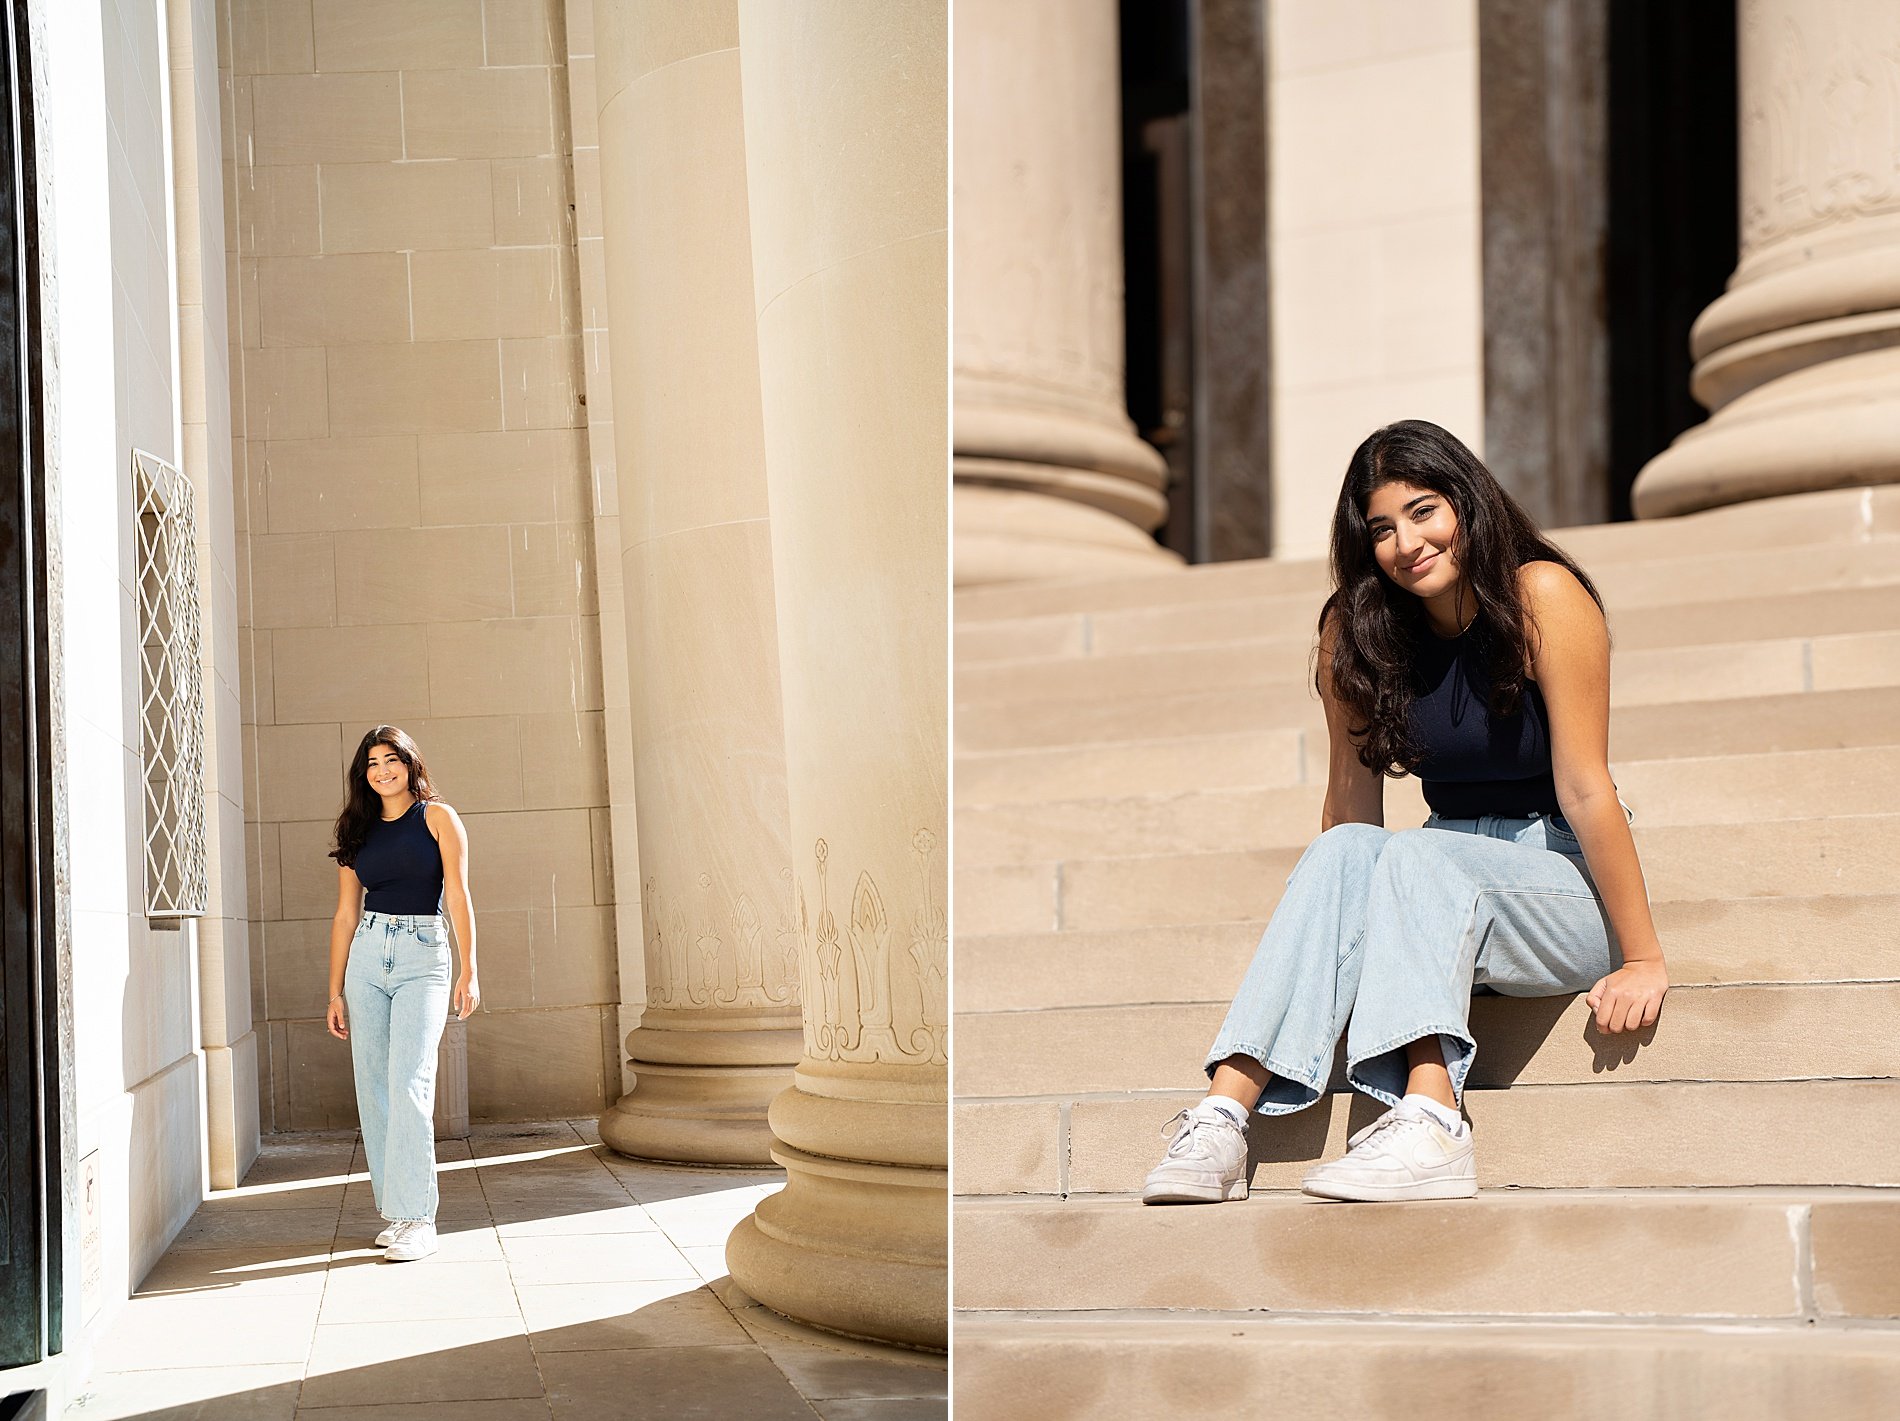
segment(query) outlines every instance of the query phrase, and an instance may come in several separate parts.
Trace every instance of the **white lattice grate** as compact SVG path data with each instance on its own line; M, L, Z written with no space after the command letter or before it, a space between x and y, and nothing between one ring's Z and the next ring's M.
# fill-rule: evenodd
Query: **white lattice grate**
M133 471L138 511L137 577L142 670L141 717L146 814L146 913L153 918L199 917L208 913L207 837L205 821L203 704L194 516L191 486L176 468L143 451L133 451Z

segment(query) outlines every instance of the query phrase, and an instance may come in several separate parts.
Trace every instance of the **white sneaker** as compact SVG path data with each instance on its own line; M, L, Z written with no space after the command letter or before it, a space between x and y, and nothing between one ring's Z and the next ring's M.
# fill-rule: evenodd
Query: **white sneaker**
M1245 1130L1222 1111L1205 1102L1181 1111L1161 1128L1165 1136L1175 1124L1165 1159L1148 1174L1142 1196L1144 1204L1244 1201L1250 1192L1247 1177L1248 1146Z
M1349 1153L1308 1173L1303 1181L1303 1192L1322 1198L1359 1201L1396 1201L1471 1198L1477 1193L1474 1142L1468 1126L1462 1135L1453 1135L1436 1119L1416 1105L1401 1103L1349 1138Z
M437 1251L438 1243L434 1225L427 1221L414 1221L406 1224L403 1231L388 1248L384 1256L387 1261L413 1261L427 1256Z
M397 1241L408 1226L408 1221L392 1221L374 1238L374 1247L387 1247Z

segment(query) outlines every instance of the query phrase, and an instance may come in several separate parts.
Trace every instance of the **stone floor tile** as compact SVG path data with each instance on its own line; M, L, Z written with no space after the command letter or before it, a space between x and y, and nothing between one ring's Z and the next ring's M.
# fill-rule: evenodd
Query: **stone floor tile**
M704 1207L687 1210L661 1205L652 1206L647 1212L661 1231L678 1246L685 1248L723 1247L739 1221L751 1214L756 1207L757 1196L749 1194L716 1207Z
M131 1371L158 1368L214 1368L240 1361L249 1364L302 1363L308 1355L320 1301L320 1294L252 1296L220 1291L209 1293L178 1293L137 1296L128 1301L101 1346L95 1366L101 1371Z
M548 1421L549 1411L545 1398L538 1395L529 1399L431 1401L334 1407L305 1407L297 1412L297 1421Z
M723 1244L683 1248L680 1251L700 1277L708 1282L727 1276L729 1271L725 1259L725 1248Z
M340 1263L332 1269L319 1316L322 1324L468 1318L509 1318L521 1315L506 1262L452 1262L423 1267L384 1261L379 1257Z
M652 1232L659 1226L643 1207L628 1200L617 1205L591 1200L566 1203L556 1200L550 1202L510 1201L493 1206L492 1214L498 1233L506 1237Z
M338 1210L334 1208L217 1211L199 1209L171 1245L174 1250L202 1248L228 1249L262 1245L286 1247L303 1252L327 1249L337 1234Z
M100 1373L84 1388L65 1414L74 1421L119 1421L123 1418L141 1418L145 1421L292 1421L303 1376L302 1361L295 1364L243 1365Z
M543 1354L541 1364L555 1421L608 1421L638 1417L645 1421L726 1421L743 1416L748 1421L814 1421L814 1412L773 1364L754 1346L725 1347L666 1347L624 1351Z
M948 1393L948 1374L941 1358L912 1364L879 1356L855 1355L848 1351L771 1338L762 1339L764 1351L804 1395L813 1399L868 1399L945 1398Z
M601 1141L598 1129L598 1123L596 1119L589 1118L581 1120L570 1120L565 1122L586 1142L593 1145L599 1145Z
M246 1297L310 1293L321 1294L330 1260L329 1250L320 1247L306 1253L266 1244L232 1249L185 1249L168 1251L138 1285L137 1294L163 1294L241 1290Z
M949 1401L942 1397L920 1397L916 1398L832 1398L811 1400L811 1405L823 1421L945 1421L949 1414Z
M336 1208L343 1203L345 1187L343 1170L331 1174L296 1180L254 1185L248 1183L236 1190L213 1192L200 1209L221 1212L230 1210Z
M495 1319L323 1324L317 1327L301 1404L306 1409L337 1406L541 1397L543 1392L533 1353L519 1319Z
M696 1279L625 1283L579 1283L519 1286L518 1296L536 1352L615 1350L662 1346L717 1346L745 1344L749 1338L725 1306Z
M693 1279L696 1271L678 1249L657 1232L630 1234L502 1237L502 1247L518 1285Z
M769 1184L783 1185L785 1177L782 1170L749 1170L707 1171L635 1161L610 1154L603 1156L603 1164L636 1200L644 1204L701 1196L722 1194Z

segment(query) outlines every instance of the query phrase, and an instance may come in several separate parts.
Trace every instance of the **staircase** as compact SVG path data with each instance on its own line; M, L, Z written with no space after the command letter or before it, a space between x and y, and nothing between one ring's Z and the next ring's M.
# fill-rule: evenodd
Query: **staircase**
M1295 860L1319 828L1328 747L1309 656L1327 573L1320 562L1233 563L1143 578L969 590L956 603L955 1357L958 1411L974 1418L1129 1418L1171 1414L1434 1418L1723 1417L1727 1421L1900 1417L1900 486L1794 496L1660 522L1573 528L1552 535L1590 572L1608 604L1613 641L1611 770L1627 803L1674 986L1659 1024L1635 1037L1600 1037L1579 998L1474 1000L1478 1052L1466 1104L1478 1137L1479 1198L1449 1203L1337 1205L1304 1198L1297 1180L1378 1112L1334 1075L1333 1091L1310 1111L1253 1126L1253 1198L1241 1205L1142 1208L1137 1195L1169 1117L1205 1090L1201 1062ZM1416 782L1388 782L1386 825L1415 826L1427 813Z

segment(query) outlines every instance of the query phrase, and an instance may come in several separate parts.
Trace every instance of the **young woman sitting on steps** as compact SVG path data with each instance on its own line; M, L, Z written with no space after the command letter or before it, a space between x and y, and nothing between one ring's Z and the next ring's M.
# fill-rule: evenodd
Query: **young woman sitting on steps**
M1459 1110L1476 1048L1467 1015L1474 986L1515 997L1585 992L1600 1033L1635 1032L1656 1022L1668 983L1629 822L1608 771L1609 639L1600 598L1585 573L1549 541L1462 442L1429 421L1403 421L1373 432L1352 455L1332 524L1334 590L1320 614L1317 676L1332 748L1321 832L1298 861L1207 1061L1209 1096L1176 1116L1166 1157L1147 1177L1145 1203L1214 1202L1248 1197L1246 1126L1251 1114L1290 1114L1321 1098L1343 1029L1350 1084L1391 1108L1352 1138L1348 1153L1307 1173L1304 1192L1333 1200L1470 1198L1477 1190L1471 1130ZM1409 771L1419 779L1431 813L1420 829L1385 829L1383 777Z

